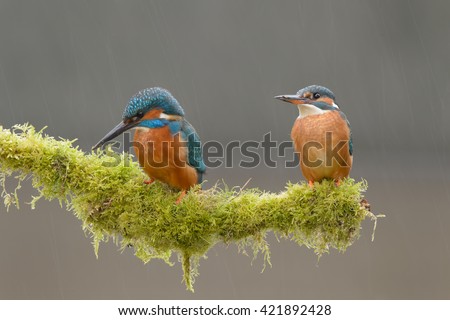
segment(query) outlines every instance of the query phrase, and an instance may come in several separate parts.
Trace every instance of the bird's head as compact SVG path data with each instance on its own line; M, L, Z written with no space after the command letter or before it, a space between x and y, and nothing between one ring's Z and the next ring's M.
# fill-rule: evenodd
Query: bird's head
M167 120L181 120L184 116L184 110L178 102L167 89L157 87L152 88L148 88L140 91L131 97L123 112L122 121L115 127L93 147L94 150L100 147L112 139L129 129L140 126L147 127L151 126L151 122L158 119Z
M275 96L275 99L277 99L294 104L298 106L302 117L303 116L313 114L322 113L329 110L339 110L339 108L335 102L335 96L333 92L327 88L322 86L316 85L311 85L300 90L294 95L283 95Z

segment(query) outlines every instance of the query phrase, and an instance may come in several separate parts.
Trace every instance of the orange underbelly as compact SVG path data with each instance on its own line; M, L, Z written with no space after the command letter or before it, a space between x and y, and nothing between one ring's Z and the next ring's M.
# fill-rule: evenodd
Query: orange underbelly
M179 134L173 136L170 132L169 127L165 127L152 129L140 128L136 129L133 144L135 152L139 162L143 169L149 177L163 182L177 189L186 190L197 184L198 178L196 170L187 163L187 148L186 143L182 141Z
M350 131L346 122L337 111L330 111L322 114L312 115L302 118L298 118L293 127L291 134L296 151L300 154L300 164L302 172L306 179L310 181L320 181L324 179L331 179L338 180L348 176L352 165L352 157L349 152L349 147Z

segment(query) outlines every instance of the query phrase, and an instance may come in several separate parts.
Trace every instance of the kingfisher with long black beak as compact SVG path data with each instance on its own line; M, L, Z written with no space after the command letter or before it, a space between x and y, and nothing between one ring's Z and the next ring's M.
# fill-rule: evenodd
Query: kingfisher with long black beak
M200 139L194 128L184 117L184 111L179 103L168 90L157 87L143 90L131 97L123 112L122 121L94 146L94 150L102 146L107 142L129 129L136 128L133 141L133 145L136 155L141 166L150 179L145 183L149 184L157 179L182 192L176 202L178 205L190 188L202 182L202 176L206 169L202 156L202 151Z
M353 161L353 148L351 132L349 123L345 115L336 104L333 92L323 86L311 85L300 90L294 95L281 95L274 98L294 104L298 107L299 115L294 124L291 133L291 137L294 143L295 150L300 154L300 163L301 171L311 187L313 187L315 180L319 182L324 179L333 179L338 186L342 178L348 177Z

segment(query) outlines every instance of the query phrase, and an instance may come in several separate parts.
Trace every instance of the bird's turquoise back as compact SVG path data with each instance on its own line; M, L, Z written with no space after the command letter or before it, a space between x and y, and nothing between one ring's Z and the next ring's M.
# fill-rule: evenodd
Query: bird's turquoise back
M198 176L198 183L202 183L203 174L206 170L206 166L204 163L202 155L202 148L200 139L197 133L192 125L186 120L182 120L181 123L180 131L184 140L187 141L188 153L188 163L197 170Z

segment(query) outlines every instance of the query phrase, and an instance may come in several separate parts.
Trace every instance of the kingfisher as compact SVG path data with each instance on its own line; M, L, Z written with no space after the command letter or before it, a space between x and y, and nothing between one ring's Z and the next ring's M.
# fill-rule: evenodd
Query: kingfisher
M190 188L201 183L206 167L203 161L200 138L192 125L186 120L184 111L180 104L168 90L158 87L143 89L131 97L123 113L121 122L115 127L93 147L93 151L102 146L107 142L129 129L136 128L133 140L133 145L135 153L141 166L150 179L144 182L150 184L156 180L161 181L182 192L175 203L179 204Z
M338 187L342 178L348 177L352 166L353 158L353 148L351 131L349 122L346 116L340 109L335 101L335 96L332 91L325 87L317 85L311 85L300 90L294 95L283 95L275 96L276 99L291 103L296 105L299 111L299 115L294 124L291 133L291 137L294 143L295 150L300 154L300 164L301 170L304 176L308 181L309 186L313 188L315 180L319 182L325 179L333 179Z

